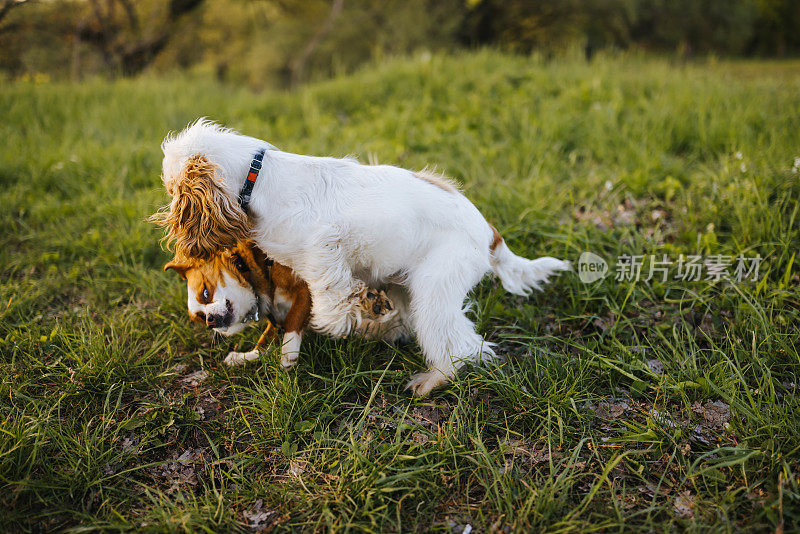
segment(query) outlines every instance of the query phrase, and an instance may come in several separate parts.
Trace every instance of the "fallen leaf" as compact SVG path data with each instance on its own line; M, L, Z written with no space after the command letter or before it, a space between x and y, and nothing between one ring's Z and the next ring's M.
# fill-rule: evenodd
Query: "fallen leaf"
M204 381L205 381L208 376L207 371L199 370L181 379L181 381L185 383L190 386L197 386Z
M304 463L297 461L291 461L290 465L288 470L289 474L295 477L298 477L304 473L305 467Z
M665 370L663 363L657 359L649 359L645 362L650 370L657 375L663 375Z
M714 428L723 428L730 420L730 406L720 401L702 403L696 401L692 406L692 411L701 416L707 425Z
M685 519L694 518L694 513L693 508L695 503L694 498L687 489L674 499L674 511L679 518Z
M676 428L680 427L680 425L669 411L662 411L654 408L650 410L650 414L653 419L656 423L660 424L669 428Z
M602 419L609 420L615 419L624 413L630 406L625 402L620 402L616 403L603 401L598 404L593 410L598 417Z
M243 512L243 515L248 524L248 528L252 531L266 531L266 527L268 527L268 519L276 513L273 510L263 509L263 499L258 499L253 505L251 509Z

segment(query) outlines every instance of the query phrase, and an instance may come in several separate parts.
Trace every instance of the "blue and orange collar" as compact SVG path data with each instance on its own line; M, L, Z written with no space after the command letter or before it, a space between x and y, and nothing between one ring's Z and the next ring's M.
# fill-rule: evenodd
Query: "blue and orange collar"
M239 202L243 210L247 211L248 206L250 202L253 189L262 167L262 162L266 149L260 149L253 158L246 180L239 196Z

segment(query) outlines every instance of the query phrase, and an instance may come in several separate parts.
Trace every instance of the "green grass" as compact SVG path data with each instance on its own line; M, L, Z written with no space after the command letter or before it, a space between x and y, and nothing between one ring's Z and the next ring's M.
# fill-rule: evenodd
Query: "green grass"
M83 85L12 83L0 88L0 530L217 530L460 531L467 524L480 531L790 531L800 522L800 406L797 395L799 328L800 175L791 169L800 153L800 71L798 63L687 63L636 57L548 61L483 52L470 55L397 60L290 94L256 94L204 80L177 78L87 82ZM419 401L402 390L410 374L424 367L418 347L309 336L297 370L281 372L275 349L247 369L227 369L220 361L236 344L249 349L259 332L220 341L187 320L184 283L160 269L168 257L158 246L159 230L145 221L167 199L159 180L160 140L199 116L207 116L293 152L357 157L414 168L432 164L462 182L466 193L520 254L575 259L587 249L613 262L620 254L741 254L764 257L759 283L660 281L581 283L573 272L527 300L506 294L488 277L475 289L472 315L486 339L497 342L506 361L497 367L465 369L454 383Z

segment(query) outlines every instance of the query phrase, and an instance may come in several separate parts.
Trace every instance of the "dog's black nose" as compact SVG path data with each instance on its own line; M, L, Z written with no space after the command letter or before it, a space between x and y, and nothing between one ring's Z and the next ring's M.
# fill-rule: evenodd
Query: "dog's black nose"
M233 307L231 302L226 299L225 303L226 305L226 311L222 314L209 314L206 319L206 323L209 328L221 328L230 326L233 319Z

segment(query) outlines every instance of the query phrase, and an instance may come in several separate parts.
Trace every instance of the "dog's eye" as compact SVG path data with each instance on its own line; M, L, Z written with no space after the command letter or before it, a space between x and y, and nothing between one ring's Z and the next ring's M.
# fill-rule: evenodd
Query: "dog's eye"
M202 292L202 297L204 301L208 302L209 298L209 292L207 288L204 288Z
M231 257L233 258L234 266L241 272L249 272L249 269L246 263L238 254L235 254Z

